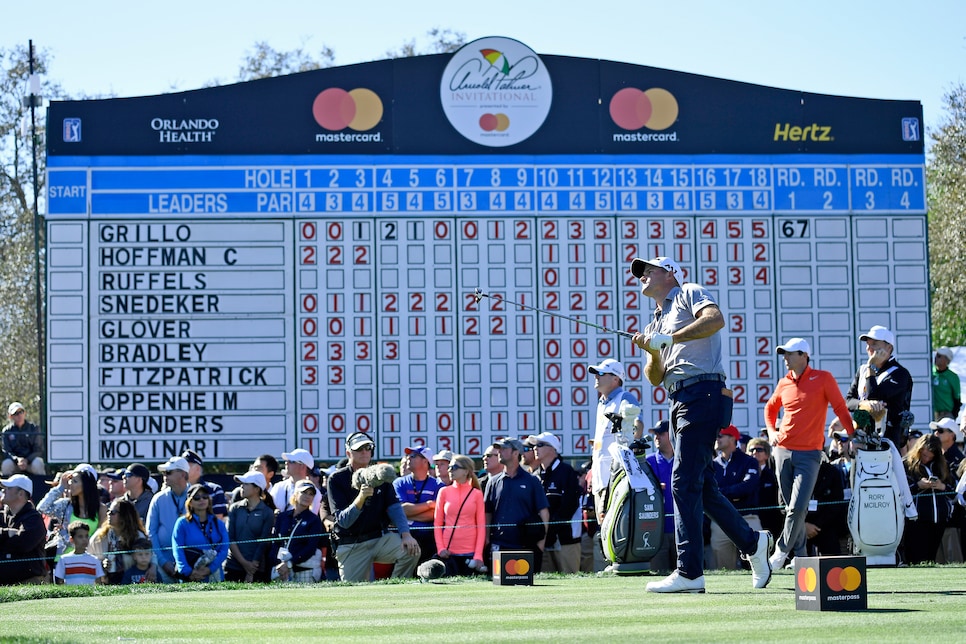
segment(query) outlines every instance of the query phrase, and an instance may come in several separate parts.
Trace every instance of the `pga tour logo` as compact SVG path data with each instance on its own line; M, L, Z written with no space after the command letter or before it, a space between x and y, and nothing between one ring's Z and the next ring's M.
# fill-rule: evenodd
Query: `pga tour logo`
M920 123L918 118L911 117L913 118L903 118L901 122L902 124L902 135L903 141L920 141Z
M63 121L63 141L69 143L76 143L81 141L81 118L65 118Z
M467 44L455 53L443 72L440 88L441 103L445 114L451 125L464 137L475 143L490 147L504 147L518 143L528 138L540 128L549 112L552 100L552 89L550 77L542 61L529 47L515 40L501 37L486 37Z

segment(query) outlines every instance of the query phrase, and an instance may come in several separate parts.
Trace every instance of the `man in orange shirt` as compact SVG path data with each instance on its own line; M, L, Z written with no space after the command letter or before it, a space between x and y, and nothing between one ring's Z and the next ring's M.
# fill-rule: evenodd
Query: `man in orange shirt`
M783 566L789 554L796 556L805 555L805 520L822 459L827 411L830 405L848 433L853 434L853 423L840 388L831 373L810 367L810 345L803 338L792 338L777 348L777 354L782 355L789 372L780 381L765 407L765 421L774 455L781 496L786 507L785 523L774 553L769 559L772 569L776 570ZM784 409L780 428L776 428L779 409Z

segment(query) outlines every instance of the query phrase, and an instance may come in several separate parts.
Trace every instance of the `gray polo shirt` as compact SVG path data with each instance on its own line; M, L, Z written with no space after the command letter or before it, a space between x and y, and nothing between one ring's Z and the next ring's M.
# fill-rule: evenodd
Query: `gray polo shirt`
M718 332L707 338L674 344L660 351L666 370L663 384L666 389L676 382L702 374L719 374L724 377L725 371L722 359L721 334ZM645 329L645 334L659 333L668 335L691 324L696 318L698 312L706 306L717 304L707 289L694 283L687 283L682 286L675 287L669 292L660 309L655 311L652 320Z

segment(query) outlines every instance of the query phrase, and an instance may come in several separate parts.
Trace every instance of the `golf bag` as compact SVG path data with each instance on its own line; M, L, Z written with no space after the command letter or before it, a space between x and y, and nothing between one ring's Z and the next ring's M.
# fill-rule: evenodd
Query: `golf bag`
M644 573L650 569L648 562L660 550L664 536L664 502L660 483L645 458L646 441L638 440L629 447L616 443L611 446L614 464L606 498L606 512L601 528L601 544L605 558L612 562L611 570L617 574L631 575Z
M905 513L903 497L900 485L904 484L904 472L894 472L893 444L886 439L879 438L875 429L875 423L869 414L860 410L854 413L859 441L865 445L857 449L850 477L852 492L848 510L848 526L852 537L854 553L866 556L870 565L896 565L895 553L903 534Z

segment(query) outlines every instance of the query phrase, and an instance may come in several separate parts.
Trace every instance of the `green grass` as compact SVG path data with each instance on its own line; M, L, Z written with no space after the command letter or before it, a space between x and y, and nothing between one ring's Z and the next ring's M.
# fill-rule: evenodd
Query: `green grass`
M706 576L707 595L655 595L642 592L647 578L539 575L534 587L499 587L486 580L445 580L435 583L387 581L370 584L325 584L294 586L247 586L242 584L84 588L41 586L0 589L0 636L6 641L96 642L141 641L161 642L210 641L255 642L291 640L390 641L492 642L497 641L609 642L664 641L722 642L831 641L904 642L927 638L957 641L966 632L966 568L958 566L868 570L869 610L860 613L796 611L791 571L777 572L767 590L753 590L748 573L711 573Z

